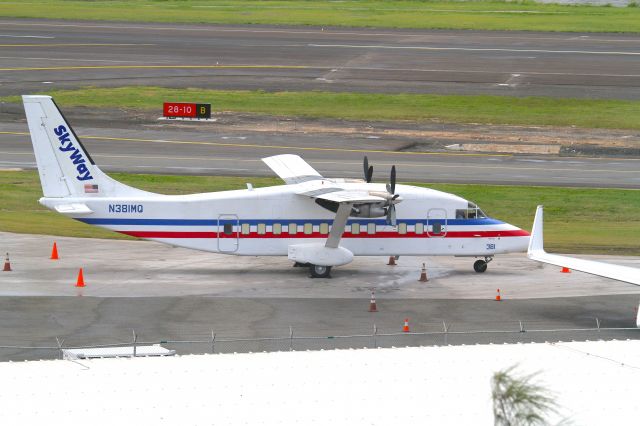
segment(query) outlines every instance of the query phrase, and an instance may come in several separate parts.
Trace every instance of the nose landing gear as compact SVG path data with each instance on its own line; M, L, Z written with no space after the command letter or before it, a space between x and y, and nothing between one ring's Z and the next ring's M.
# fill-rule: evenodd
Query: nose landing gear
M485 259L483 260L477 260L473 265L475 272L480 273L484 273L487 269L487 264L493 260L493 257L485 257Z

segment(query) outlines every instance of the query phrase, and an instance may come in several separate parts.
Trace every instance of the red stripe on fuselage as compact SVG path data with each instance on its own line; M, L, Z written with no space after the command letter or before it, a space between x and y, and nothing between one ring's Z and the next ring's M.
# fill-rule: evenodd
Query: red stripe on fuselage
M192 238L208 239L225 238L237 238L266 239L275 238L284 239L307 238L328 238L328 234L323 234L316 232L310 234L298 233L292 235L287 233L275 234L271 233L263 234L259 234L255 232L248 234L228 234L213 232L195 232L173 231L115 231L117 232L131 236L143 238ZM522 237L531 235L526 231L519 229L517 230L489 231L449 231L443 238L479 238L502 237ZM374 234L363 233L355 234L345 232L341 238L442 238L442 236L436 235L418 234L412 233L400 234L397 232L377 232Z

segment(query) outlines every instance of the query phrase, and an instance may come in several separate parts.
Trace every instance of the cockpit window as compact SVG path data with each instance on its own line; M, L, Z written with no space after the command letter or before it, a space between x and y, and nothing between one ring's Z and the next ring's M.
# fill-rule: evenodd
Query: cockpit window
M475 204L469 201L467 209L456 209L456 219L476 219L487 218L487 215Z

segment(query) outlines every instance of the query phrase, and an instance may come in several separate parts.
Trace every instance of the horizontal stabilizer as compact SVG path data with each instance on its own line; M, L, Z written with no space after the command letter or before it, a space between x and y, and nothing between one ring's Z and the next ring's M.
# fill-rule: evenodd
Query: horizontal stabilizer
M89 214L94 212L84 203L71 203L69 204L58 204L54 207L57 212L64 214L70 214L74 215Z

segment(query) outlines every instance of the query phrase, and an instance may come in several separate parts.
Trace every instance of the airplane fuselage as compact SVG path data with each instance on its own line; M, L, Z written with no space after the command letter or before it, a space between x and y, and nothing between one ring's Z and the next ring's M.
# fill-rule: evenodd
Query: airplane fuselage
M153 194L143 197L101 197L88 195L71 199L42 198L41 203L53 209L58 204L82 203L92 211L87 214L69 213L74 219L128 235L187 248L236 255L286 256L289 246L302 243L325 243L336 214L317 204L313 199L296 194L298 184L263 188L185 195L161 195ZM372 256L442 255L490 257L495 254L525 250L530 239L527 232L509 224L476 214L479 210L469 209L470 202L455 195L429 189L398 184L397 189L403 201L397 205L397 226L387 224L384 217L349 217L340 245L356 255ZM383 184L363 183L340 183L344 188L373 191L385 191Z

